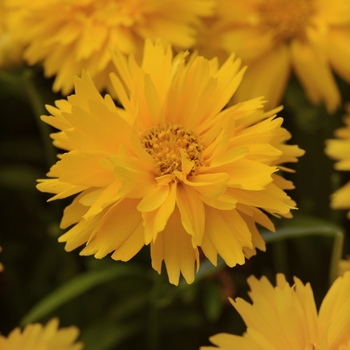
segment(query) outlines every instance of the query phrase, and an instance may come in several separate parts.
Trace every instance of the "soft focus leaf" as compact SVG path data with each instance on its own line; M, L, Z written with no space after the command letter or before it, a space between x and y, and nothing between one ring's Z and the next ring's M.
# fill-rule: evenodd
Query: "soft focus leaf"
M43 175L34 167L22 164L16 164L14 165L9 165L5 166L0 169L0 182L1 186L17 190L24 190L29 191L27 190L35 191L36 180Z
M116 266L105 270L91 271L82 274L75 277L61 286L42 300L31 309L21 322L22 325L36 321L47 315L60 306L96 286L121 277L132 275L138 275L140 278L140 270L134 266L129 264L116 264Z
M105 321L96 323L86 329L82 334L80 338L84 345L84 350L105 350L116 349L118 345L126 339L133 336L138 333L141 329L143 324L139 320L135 320L134 322L126 324L117 324L113 323L109 320Z

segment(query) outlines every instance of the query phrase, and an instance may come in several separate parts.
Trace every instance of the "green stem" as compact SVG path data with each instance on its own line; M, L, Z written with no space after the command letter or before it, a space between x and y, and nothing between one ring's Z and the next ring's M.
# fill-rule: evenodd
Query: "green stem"
M329 279L331 285L338 275L338 268L339 262L342 256L344 236L344 231L339 227L335 225L330 224L320 223L319 225L315 225L307 227L287 227L278 229L276 233L267 232L263 232L262 235L266 243L270 243L277 242L282 240L313 235L319 235L323 236L332 237L334 241L331 256L330 262Z
M45 123L39 118L43 115L47 113L44 107L44 103L33 81L32 76L32 71L26 70L23 74L23 87L33 112L44 147L45 157L49 168L57 161L56 153L57 154L56 150L53 145L50 136L51 130L48 124Z
M272 254L275 268L276 267L278 266L278 271L276 272L281 272L286 276L290 275L289 274L287 256L286 242L284 240L280 240L273 243L273 247Z
M162 284L163 278L154 272L154 277L153 288L150 295L150 305L148 321L147 338L148 336L148 350L159 350L159 307L158 303L161 296Z

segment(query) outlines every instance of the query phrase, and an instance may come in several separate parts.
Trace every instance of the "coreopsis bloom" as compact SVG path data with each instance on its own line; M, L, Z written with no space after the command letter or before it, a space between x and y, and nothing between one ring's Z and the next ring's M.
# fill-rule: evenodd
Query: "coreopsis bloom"
M57 318L52 319L44 326L38 323L32 324L28 324L21 333L20 327L15 329L6 337L0 334L0 350L75 350L79 350L84 348L81 342L75 342L79 334L79 330L74 326L58 329L59 323Z
M298 278L294 278L294 285L290 286L282 274L277 275L277 286L273 287L265 276L259 280L252 276L248 278L248 283L251 289L250 296L252 303L251 304L238 297L235 301L229 300L242 317L247 327L246 332L241 336L233 335L224 333L215 335L209 339L218 347L201 347L201 350L212 350L216 349L229 350L239 349L252 350L350 350L350 271L342 277L338 277L323 300L318 313L316 307L312 290L308 282L305 286Z
M350 256L347 256L346 259L342 259L339 261L338 268L338 276L341 276L345 274L345 272L350 271Z
M132 55L127 59L118 50L113 57L118 75L111 73L112 84L123 108L117 107L109 95L102 97L88 74L84 73L81 79L75 77L75 94L47 108L52 116L41 117L46 122L61 131L52 135L55 145L67 151L47 174L53 179L40 180L38 190L56 194L51 200L63 198L80 193L66 209L61 224L62 229L75 225L58 240L66 243L66 250L70 251L85 244L80 254L102 258L113 251L112 259L126 261L130 259L145 245L150 245L153 268L160 273L163 259L171 282L177 284L181 272L188 283L193 282L195 268L199 268L199 248L212 263L216 265L218 253L230 267L245 263L245 258L255 254L255 247L264 250L265 245L256 227L256 223L274 231L273 225L266 213L289 218L296 203L283 191L294 186L276 173L283 162L295 162L303 152L296 146L283 144L291 135L281 126L283 119L275 117L276 110L263 113L261 99L251 100L223 110L240 83L245 69L240 69L240 61L232 56L219 68L217 61L194 55L187 59L187 53L180 53L174 58L170 46L166 47L159 41L155 44L146 41L142 65L138 65Z
M109 73L112 67L110 50L118 49L126 54L132 53L137 55L142 52L144 38L154 39L159 38L179 49L185 49L191 47L195 41L196 28L201 18L210 15L214 4L214 0L71 0L53 0L49 1L39 0L9 0L10 5L18 12L17 18L11 22L13 30L23 42L28 45L24 54L25 59L31 65L42 61L46 77L56 76L53 86L53 91L61 91L65 96L73 90L73 75L81 75L82 69L88 69L99 89L106 88Z
M345 126L336 130L335 133L336 139L327 140L326 143L325 153L333 159L337 160L334 166L336 170L345 171L350 171L350 104L347 108L349 114L343 118ZM350 209L350 182L349 180L347 183L332 194L331 199L331 207L335 209ZM347 218L350 219L350 210L349 210L347 214Z
M325 1L321 0L217 0L218 4L214 21L210 23L208 34L207 46L203 52L207 55L212 48L214 56L224 50L228 53L235 52L248 67L245 79L238 90L233 102L264 95L269 102L268 107L275 107L280 101L282 97L291 72L295 73L311 102L317 104L324 102L329 112L334 112L340 103L341 97L333 74L332 69L342 78L350 83L350 70L348 62L350 61L350 2L346 0Z
M0 271L1 273L4 269L4 267L2 263L0 261ZM2 248L0 245L0 252L2 252Z
M9 19L12 15L12 11L9 10L5 5L5 0L0 0L0 69L14 68L22 64L22 56L24 47L19 40L15 39L9 27Z

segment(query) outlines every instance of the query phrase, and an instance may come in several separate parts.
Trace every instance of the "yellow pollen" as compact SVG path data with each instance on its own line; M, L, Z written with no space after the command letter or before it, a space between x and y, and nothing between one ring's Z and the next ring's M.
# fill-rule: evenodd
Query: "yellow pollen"
M195 173L198 168L202 166L202 153L205 147L199 142L199 138L190 130L184 128L183 126L175 124L173 125L153 127L145 132L142 136L141 141L143 147L155 160L159 168L162 175L171 174L175 171L182 171L182 167L181 150L183 150L187 159L188 159L192 162L193 166L190 174Z
M310 24L310 19L314 13L313 0L265 0L258 4L257 11L258 11L262 26L267 30L272 30L274 33L274 37L277 42L287 42L294 39L299 39L303 40L305 37L305 28Z

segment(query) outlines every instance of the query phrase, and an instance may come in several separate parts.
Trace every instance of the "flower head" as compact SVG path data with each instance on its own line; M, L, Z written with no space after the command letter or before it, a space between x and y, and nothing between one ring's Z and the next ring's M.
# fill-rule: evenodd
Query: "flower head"
M318 313L310 284L303 285L299 278L294 278L294 286L290 286L282 274L277 274L277 286L273 287L265 276L258 280L252 276L248 278L248 283L251 289L250 296L252 304L238 298L234 301L230 300L232 304L242 317L247 327L247 331L241 336L226 334L218 334L210 338L211 342L219 347L201 347L201 350L212 350L216 349L229 350L237 349L254 350L277 350L281 349L288 350L350 350L350 272L347 272L343 277L339 277L333 284L324 299Z
M334 164L334 168L338 170L345 171L350 171L350 104L348 107L348 115L343 118L345 126L336 130L335 133L336 139L327 140L326 143L325 153L330 157L338 161ZM350 181L331 195L331 207L335 209L350 209L350 187ZM350 210L349 210L347 216L350 220Z
M11 0L15 9L19 14L12 23L12 29L23 42L28 45L23 55L29 64L34 64L42 61L46 77L57 75L52 90L59 91L66 95L73 90L73 75L81 75L82 69L88 69L99 89L106 88L109 73L112 66L110 55L110 50L118 49L124 53L138 54L142 52L144 38L154 39L159 38L179 49L189 48L195 41L196 28L201 17L210 15L214 4L213 0L77 0L70 1L54 0L50 1L36 0L19 0L15 1Z
M14 329L7 337L0 335L0 349L5 350L73 350L78 350L83 349L82 343L75 341L80 331L74 326L58 329L59 322L57 318L52 319L44 326L40 324L29 324L24 328L23 332L18 328Z
M210 44L206 49L206 54L212 46L215 55L223 49L226 53L235 52L248 67L246 77L234 98L234 102L262 95L269 99L268 107L274 107L279 103L283 94L291 71L295 73L312 103L317 104L324 102L329 112L333 112L340 105L340 94L334 77L331 68L344 79L350 82L350 71L348 63L350 59L350 3L346 0L337 0L330 2L322 0L241 0L237 1L225 0L217 0L218 4L214 23L210 23L210 33L215 33L216 40L204 40Z
M38 190L56 194L51 200L63 198L80 193L65 211L61 224L62 229L75 225L59 239L69 251L86 244L80 254L102 258L113 251L112 259L128 261L145 245L150 244L153 268L160 272L163 259L171 282L177 285L181 271L188 283L193 282L195 266L199 269L199 247L212 263L216 265L218 253L230 267L244 263L245 258L255 254L255 248L265 250L265 245L256 227L256 223L274 231L274 226L266 214L288 217L295 204L283 190L293 188L293 184L276 173L283 162L294 162L304 152L297 147L284 144L291 136L281 125L283 119L275 117L276 110L264 113L260 98L223 109L240 84L244 71L233 55L219 68L217 61L193 55L187 59L186 53L180 53L174 58L170 46L146 41L142 65L138 65L132 55L127 59L118 50L113 57L118 74L111 73L112 84L123 108L118 108L108 94L102 98L87 73L75 80L76 94L55 103L57 107L47 106L52 116L43 116L43 120L61 131L52 135L56 146L68 151L60 156L60 160L53 166L47 175L53 179L41 180Z

